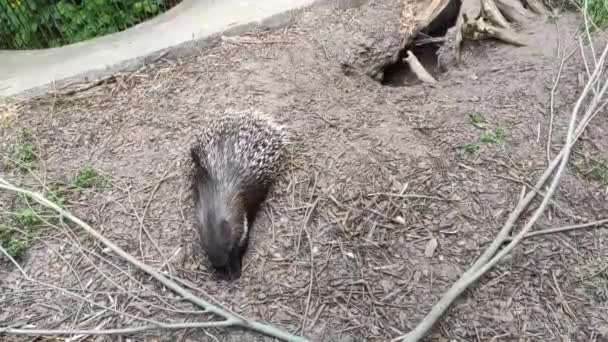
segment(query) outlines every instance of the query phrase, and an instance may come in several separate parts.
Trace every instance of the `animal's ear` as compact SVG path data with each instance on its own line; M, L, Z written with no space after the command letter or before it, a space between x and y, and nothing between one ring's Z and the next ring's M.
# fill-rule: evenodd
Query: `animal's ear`
M190 154L193 164L194 162L196 172L195 172L197 176L203 179L207 179L209 176L208 170L207 169L203 164L200 158L200 156L197 152L195 148L190 148Z

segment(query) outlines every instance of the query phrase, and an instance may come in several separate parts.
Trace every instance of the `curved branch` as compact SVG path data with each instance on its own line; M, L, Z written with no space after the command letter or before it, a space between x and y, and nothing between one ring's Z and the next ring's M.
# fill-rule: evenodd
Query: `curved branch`
M25 195L31 198L37 202L55 211L60 215L71 221L83 229L125 260L142 270L168 288L182 296L185 299L209 312L225 318L232 323L231 325L241 327L283 340L284 341L303 342L308 341L306 338L297 336L275 327L258 322L243 319L232 314L227 310L222 307L214 305L198 297L144 263L140 261L113 243L89 225L66 210L58 206L38 193L14 186L2 177L0 177L0 189L11 191Z
M230 320L223 320L225 321L209 322L190 322L153 325L147 325L135 327L116 329L109 329L71 330L24 329L0 328L0 334L27 335L32 335L36 336L45 335L47 336L52 335L120 335L131 334L148 331L161 329L168 330L176 330L196 328L226 327L234 325L236 321Z
M491 22L502 28L509 29L512 27L504 17L498 8L493 0L481 0L481 12L482 16L487 18Z
M417 58L412 52L413 51L407 50L407 57L403 59L409 66L411 70L416 76L420 80L425 83L434 84L438 82L424 67Z
M523 0L527 5L530 10L535 13L544 17L547 13L546 9L542 1L536 0Z
M448 290L420 323L409 333L398 337L392 340L393 342L400 341L415 342L421 340L459 295L474 282L497 263L523 240L533 225L543 212L558 184L562 173L567 163L572 147L590 122L590 118L594 115L608 89L608 80L604 79L602 88L592 99L578 125L576 125L577 117L585 100L598 81L602 73L602 66L608 55L608 43L599 60L598 65L586 85L573 108L567 134L566 143L559 154L554 158L537 183L535 188L540 189L557 167L556 173L540 205L535 211L532 217L510 243L500 251L496 253L502 244L506 241L508 234L523 211L537 194L536 190L531 190L510 215L496 238L484 253L470 269L466 271L452 287Z
M531 238L537 236L556 233L567 232L580 229L588 228L592 228L607 224L608 223L608 219L605 219L592 222L579 224L560 227L554 228L550 228L532 232L524 236L524 239Z
M530 20L534 16L531 12L524 8L522 4L517 0L495 0L496 5L502 14L509 20L513 22L520 23L524 23Z

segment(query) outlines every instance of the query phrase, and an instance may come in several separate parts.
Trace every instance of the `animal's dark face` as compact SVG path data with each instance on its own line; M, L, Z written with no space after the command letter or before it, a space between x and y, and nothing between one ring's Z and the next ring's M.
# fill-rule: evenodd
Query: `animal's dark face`
M207 187L203 183L195 192L195 224L198 231L202 248L217 271L222 276L231 280L240 277L242 257L246 248L248 236L248 223L242 207L238 201L230 200L221 195L225 191Z
M217 222L206 220L200 226L199 230L202 246L210 261L221 277L232 280L240 277L242 266L242 257L245 251L247 241L246 224L243 219L237 220L229 219L221 219Z
M220 275L231 280L240 277L242 257L246 249L248 237L248 225L244 198L235 189L235 184L216 181L214 174L209 172L200 161L196 153L192 152L192 158L196 166L192 185L195 215L195 224L198 231L202 247L211 262Z

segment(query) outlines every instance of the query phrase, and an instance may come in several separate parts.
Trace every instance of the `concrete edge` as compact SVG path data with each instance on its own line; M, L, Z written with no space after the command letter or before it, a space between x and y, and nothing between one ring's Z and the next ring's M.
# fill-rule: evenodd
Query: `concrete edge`
M88 70L66 78L50 81L45 84L27 89L11 95L0 95L0 99L4 98L8 99L25 100L44 95L54 89L59 89L68 85L76 83L93 81L110 76L116 73L134 71L146 65L162 59L175 59L188 57L211 48L220 42L221 36L230 35L237 35L258 29L271 31L287 27L294 21L295 17L315 6L323 4L327 5L331 1L325 0L313 0L310 4L296 7L292 9L233 26L227 29L221 30L207 36L195 39L157 50L153 52L118 62L105 67ZM141 29L138 25L148 24L147 21L133 27L114 34L124 34L132 30ZM94 38L97 39L108 39L111 35Z

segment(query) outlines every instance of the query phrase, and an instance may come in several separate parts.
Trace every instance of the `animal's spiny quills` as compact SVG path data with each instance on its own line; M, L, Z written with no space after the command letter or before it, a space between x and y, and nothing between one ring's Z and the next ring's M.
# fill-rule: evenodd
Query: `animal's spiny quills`
M229 112L212 119L209 125L200 131L190 149L191 167L190 174L193 197L195 224L200 236L202 246L215 268L231 279L240 277L242 257L247 247L249 229L277 176L282 171L287 136L283 128L275 124L269 119L255 112Z

